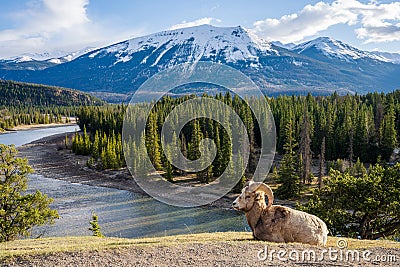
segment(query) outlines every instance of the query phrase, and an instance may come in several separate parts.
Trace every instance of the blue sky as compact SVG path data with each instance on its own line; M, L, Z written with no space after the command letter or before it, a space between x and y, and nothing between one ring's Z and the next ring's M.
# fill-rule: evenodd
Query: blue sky
M27 53L36 53L51 52L55 50L69 52L88 47L98 47L135 37L173 28L197 25L206 23L216 26L235 26L240 25L268 40L276 40L286 43L291 42L298 43L322 36L329 36L364 50L376 50L394 52L400 52L400 1L341 0L321 1L281 0L277 1L267 0L195 0L191 1L177 0L164 1L160 0L137 1L127 0L2 0L0 12L0 59Z

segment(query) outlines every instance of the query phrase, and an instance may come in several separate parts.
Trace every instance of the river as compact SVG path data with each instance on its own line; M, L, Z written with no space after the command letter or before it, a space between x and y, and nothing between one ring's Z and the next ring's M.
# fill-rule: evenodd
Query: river
M13 131L1 134L0 135L0 143L3 144L9 145L13 144L17 147L34 141L45 137L57 134L69 132L73 132L80 129L78 125L66 125L68 126L63 126L43 128L34 129L17 131Z
M243 215L235 211L216 208L181 208L167 205L152 198L128 191L73 183L32 174L29 181L29 192L39 190L55 200L50 206L58 210L60 217L53 225L35 227L32 232L32 237L90 235L89 227L92 211L98 215L102 233L107 236L132 238L137 237L147 237L194 233L224 231L249 231ZM0 143L11 144L19 146L50 135L74 131L77 126L63 126L53 128L26 130L0 135Z

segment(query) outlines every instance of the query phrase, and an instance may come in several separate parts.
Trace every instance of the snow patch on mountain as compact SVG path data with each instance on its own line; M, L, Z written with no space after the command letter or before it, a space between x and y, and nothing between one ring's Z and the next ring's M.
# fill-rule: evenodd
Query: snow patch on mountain
M10 61L17 63L27 62L35 60L33 58L27 55L23 55L25 56L16 57L11 59Z
M86 48L73 52L67 54L61 57L63 59L67 62L71 61L81 56L94 50L96 48L92 47L86 47Z

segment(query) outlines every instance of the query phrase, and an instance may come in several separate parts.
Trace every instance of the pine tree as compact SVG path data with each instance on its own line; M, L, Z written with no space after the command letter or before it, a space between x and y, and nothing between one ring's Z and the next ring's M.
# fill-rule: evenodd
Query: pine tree
M217 152L216 157L214 161L213 168L214 175L218 177L223 173L226 167L226 166L222 165L224 164L224 155L222 149L223 144L221 142L221 136L220 125L218 124L216 124L214 128L214 141L216 146ZM222 131L223 134L226 131Z
M197 178L202 182L204 183L208 183L211 181L213 174L212 164L209 164L209 165L205 167L205 169L196 173ZM202 166L211 161L210 154L210 149L207 145L205 147L201 147L200 149L201 151L201 155L202 163L201 164Z
M192 125L192 133L190 142L188 146L188 153L189 159L194 160L198 159L199 158L201 154L199 148L200 141L203 139L203 135L200 129L200 125L198 120L193 120Z
M65 148L68 149L69 145L68 133L67 135L66 133L65 138Z
M137 151L136 156L138 157L137 160L137 176L142 177L146 177L151 169L151 166L149 166L148 158L147 156L145 140L145 135L144 131L141 135L141 137L137 146Z
M98 222L98 218L97 214L93 212L92 215L92 220L89 222L91 226L89 229L89 230L93 232L93 236L98 237L104 237L104 236L101 232L101 227L100 227Z
M311 129L307 106L305 105L304 107L303 118L301 127L300 140L299 150L301 158L300 163L300 175L302 183L305 184L306 180L309 178L311 170L312 155L311 146Z
M237 166L235 166L235 174L240 174L244 169L245 171L244 161L240 151L239 151L237 155L238 159ZM247 180L245 175L243 172L243 174L238 182L233 189L233 192L238 193L240 193L244 186Z
M351 129L349 135L349 163L351 168L353 164L354 151L353 148L353 140L354 138L353 129Z
M102 169L108 169L109 167L107 153L106 148L102 148L102 150L100 154L100 160L102 164Z
M96 130L93 143L92 150L92 157L96 160L100 157L101 149L100 136L98 131Z
M318 185L319 189L321 189L323 185L323 181L322 178L325 173L325 138L324 136L322 140L321 147L319 157L319 163L318 180Z
M37 225L43 225L49 223L53 223L59 217L57 211L49 208L52 200L45 195L38 191L31 193L27 193L27 176L33 171L26 158L17 157L18 152L13 145L11 147L0 143L0 242L9 241L13 240L22 236L29 236L31 228Z
M81 154L84 155L89 155L91 150L91 144L89 135L88 135L86 130L86 126L84 126L84 129L81 144Z
M234 176L234 168L232 160L232 140L231 142L232 131L231 127L228 126L222 135L221 141L221 153L222 159L221 166L224 170L219 170L226 173L227 177L231 177ZM227 120L223 123L226 125L229 125L228 119L227 115L224 119Z
M354 176L355 177L360 177L366 174L367 172L367 171L363 164L360 160L360 158L357 158L356 164L352 166L350 166L349 170L350 174Z
M153 165L156 170L161 170L162 168L161 160L160 143L158 130L157 119L157 113L155 112L151 112L148 118L148 121L146 129L146 146L148 153L148 154Z
M284 199L287 199L299 196L300 194L300 178L298 174L298 160L295 153L294 149L296 146L295 140L293 137L293 124L292 120L289 120L285 127L286 133L286 141L284 147L285 154L282 159L280 167L278 173L279 177L278 182L282 183L278 188L276 192L277 196Z
M165 172L165 177L169 182L173 182L173 167L171 163L171 162L167 159L172 157L172 149L170 145L167 145L165 148L165 152L167 156L164 163L165 167L164 166Z
M78 138L78 134L75 130L75 132L72 142L71 148L73 152L77 154Z
M395 116L393 103L393 99L391 99L386 113L381 124L380 131L380 145L381 155L384 159L388 160L393 151L397 144L397 133L395 125Z

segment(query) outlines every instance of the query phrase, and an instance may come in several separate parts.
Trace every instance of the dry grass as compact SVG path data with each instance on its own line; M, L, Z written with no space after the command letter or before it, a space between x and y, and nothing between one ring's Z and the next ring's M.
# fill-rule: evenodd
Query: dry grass
M360 249L377 248L375 247L384 248L396 248L400 249L400 242L391 241L387 240L360 240L351 238L335 237L328 237L328 239L327 246L332 247L337 247L338 241L341 240L345 240L347 243L347 248L350 249Z
M37 254L44 254L62 252L70 252L86 250L98 250L116 248L138 246L164 245L166 246L191 242L194 243L201 243L227 241L241 241L253 239L251 233L241 232L227 232L225 233L212 233L185 235L180 235L163 237L143 238L132 239L122 238L113 238L109 237L103 238L89 236L59 237L20 240L8 242L0 243L0 259L17 256L23 256Z
M210 243L227 242L231 243L252 242L264 242L253 240L252 234L248 232L221 232L219 233L208 233L185 235L180 235L163 237L143 238L134 239L118 238L102 238L86 236L82 237L60 237L20 240L9 242L0 243L0 260L12 257L21 256L27 256L39 254L50 254L60 252L90 251L129 247L152 246L172 246L187 243ZM373 247L386 248L400 248L400 243L384 240L364 240L350 239L346 238L348 249L373 248ZM329 237L327 246L337 247L337 241L344 238Z

